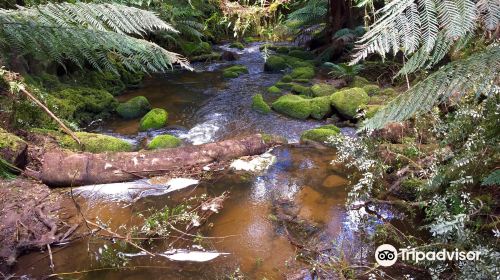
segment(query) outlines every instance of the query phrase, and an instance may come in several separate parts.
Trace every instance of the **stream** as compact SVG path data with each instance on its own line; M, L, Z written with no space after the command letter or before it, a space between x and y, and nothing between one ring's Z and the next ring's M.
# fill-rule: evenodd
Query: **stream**
M266 171L260 174L245 174L237 172L228 172L214 182L203 182L178 192L165 193L152 191L148 193L134 191L133 185L145 184L141 182L117 184L110 186L88 186L76 189L77 199L87 218L103 221L116 228L123 223L130 226L140 223L139 215L149 209L160 209L167 205L175 205L188 196L207 194L215 196L229 190L231 196L226 200L220 213L213 215L201 230L207 237L225 237L209 239L202 244L206 250L228 253L207 262L184 262L172 261L166 258L135 255L126 265L135 269L99 270L100 265L95 253L103 246L103 242L84 238L65 246L54 249L54 262L56 272L95 270L91 272L72 276L82 279L222 279L238 270L249 279L279 279L306 266L296 258L299 249L289 241L285 231L273 219L273 208L284 201L291 201L297 209L298 217L315 225L314 240L334 255L342 253L348 259L366 259L367 246L356 233L359 216L345 209L345 204L349 182L343 169L330 164L335 157L334 150L298 145L285 145L271 150L277 161ZM116 118L96 125L92 130L122 138L139 146L156 135L168 133L180 137L189 146L257 133L277 134L283 136L291 143L297 143L302 131L325 124L320 121L290 119L275 113L263 115L251 110L251 97L260 92L269 101L277 97L266 92L266 88L272 85L281 78L282 74L263 73L264 60L259 49L260 43L254 43L240 51L223 46L219 48L239 53L240 58L233 62L194 63L195 72L177 71L147 78L142 88L131 90L119 97L120 101L141 95L147 97L153 106L166 109L169 114L169 125L162 129L138 133L138 120L123 120ZM47 264L46 253L34 252L19 258L16 273L34 278L52 273ZM231 80L222 79L222 69L233 64L242 64L248 67L250 73ZM147 246L150 251L164 252L172 248L165 242L156 242ZM346 128L341 131L352 136L353 129Z

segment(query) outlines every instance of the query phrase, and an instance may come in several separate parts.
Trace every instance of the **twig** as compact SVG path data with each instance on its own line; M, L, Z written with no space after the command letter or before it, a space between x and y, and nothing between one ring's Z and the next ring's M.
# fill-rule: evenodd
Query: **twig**
M54 269L55 265L54 267L53 258L52 251L49 243L48 245L47 243L47 247L49 255L50 263L50 267L53 273L55 272Z

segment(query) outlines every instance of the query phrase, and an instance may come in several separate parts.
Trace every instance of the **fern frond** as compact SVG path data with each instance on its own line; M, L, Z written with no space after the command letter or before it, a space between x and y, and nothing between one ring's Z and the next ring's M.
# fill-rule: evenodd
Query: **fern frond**
M310 1L306 1L304 7L300 8L289 14L286 23L290 26L303 28L316 25L324 22L328 13L328 0L312 0Z
M68 60L81 67L87 63L100 70L108 70L116 72L115 62L120 62L131 71L157 72L163 71L171 67L173 63L177 63L184 67L189 68L187 61L177 54L168 51L153 43L127 35L144 35L151 31L158 30L173 32L177 32L172 26L164 22L152 13L135 8L113 4L91 4L79 3L73 4L63 3L61 4L50 4L14 10L8 10L0 9L0 46L5 48L14 49L21 54L31 54L36 57L54 61L63 64Z
M382 128L389 122L398 122L403 121L417 114L429 111L433 106L446 101L452 96L456 98L464 95L473 92L478 96L480 95L489 96L500 93L500 88L495 83L499 73L500 67L500 45L493 45L482 52L472 55L466 59L455 61L444 66L416 85L405 93L397 97L386 105L383 109L379 110L374 116L363 123L362 130L370 130Z
M354 64L365 58L370 54L376 53L384 57L388 53L395 54L402 51L404 55L416 55L415 59L410 57L411 65L399 73L410 73L423 65L433 65L443 58L447 51L451 49L455 43L474 33L481 24L489 30L494 30L498 24L500 15L499 0L402 0L400 1L392 1L375 14L379 16L370 29L357 43L351 64Z

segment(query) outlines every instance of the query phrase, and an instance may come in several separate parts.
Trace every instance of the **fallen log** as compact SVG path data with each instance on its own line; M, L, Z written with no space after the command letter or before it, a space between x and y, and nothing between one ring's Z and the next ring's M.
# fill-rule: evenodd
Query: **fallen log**
M67 151L52 151L44 153L42 168L40 176L42 182L51 187L62 187L123 182L136 180L140 178L161 175L171 170L223 160L228 160L245 156L261 154L271 147L283 143L280 139L272 137L264 137L258 133L241 139L234 139L200 145L160 150L149 151L106 153L99 154L85 153L75 153Z

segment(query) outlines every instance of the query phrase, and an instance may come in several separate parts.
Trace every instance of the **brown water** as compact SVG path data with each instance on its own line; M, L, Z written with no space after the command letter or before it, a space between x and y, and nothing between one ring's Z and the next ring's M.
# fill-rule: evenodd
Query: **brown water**
M141 222L139 215L149 209L159 209L177 204L187 197L206 193L213 196L229 190L230 196L221 212L212 216L202 230L205 235L211 237L230 236L226 238L205 240L202 244L205 249L229 253L206 263L174 262L162 257L133 256L124 270L98 270L103 266L96 258L96 252L108 241L88 238L54 249L55 271L59 273L77 271L97 270L68 276L83 279L222 279L238 269L249 279L283 279L285 275L306 266L296 259L298 248L292 245L284 228L275 218L276 208L285 201L293 205L298 219L315 226L314 238L316 243L336 254L340 251L345 255L360 259L365 259L366 246L359 241L355 232L357 220L344 207L348 188L350 184L344 171L329 164L335 157L334 150L290 145L285 145L271 151L278 159L263 175L253 175L230 171L220 178L174 193L140 197L136 194L127 193L126 187L133 183L114 185L108 193L96 192L77 196L87 219L104 221L114 229L124 224L130 227ZM323 124L317 121L302 121L285 118L277 114L261 115L250 109L252 95L262 92L280 78L280 74L266 74L262 72L263 61L257 44L241 52L241 59L234 63L247 65L251 73L232 80L222 80L220 68L230 63L203 64L197 65L198 73L179 72L153 76L146 80L143 88L131 91L119 98L123 100L140 95L146 96L155 107L165 108L169 113L169 126L161 130L138 133L136 120L125 121L116 119L99 124L96 130L118 136L136 143L162 133L170 133L181 137L187 143L198 144L251 133L262 132L282 135L292 142L297 141L302 131ZM50 274L47 253L34 252L20 259L15 273L35 277ZM172 246L165 241L144 245L148 250L159 253L175 248L184 248L187 244L177 243ZM266 93L265 99L276 98Z

